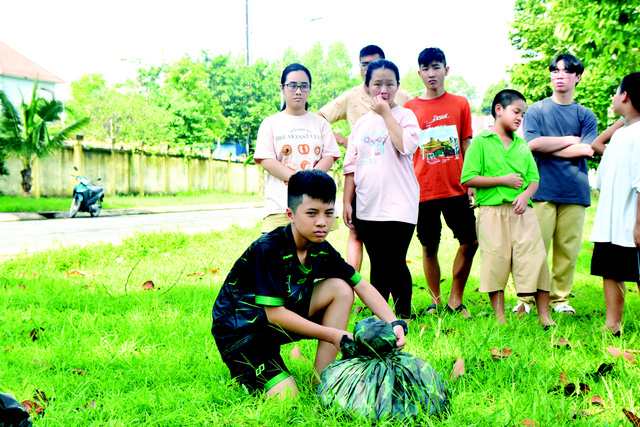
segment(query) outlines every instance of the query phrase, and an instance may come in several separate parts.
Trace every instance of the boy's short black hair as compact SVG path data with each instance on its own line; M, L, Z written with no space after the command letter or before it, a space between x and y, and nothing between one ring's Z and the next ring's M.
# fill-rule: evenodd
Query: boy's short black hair
M395 74L396 80L399 85L400 82L399 71L396 65L392 62L385 59L378 59L378 60L371 62L368 67L365 77L365 84L368 88L372 75L373 71L377 69L387 69L392 70Z
M495 120L496 114L495 109L498 104L505 108L505 109L516 101L519 100L523 100L526 104L526 99L519 91L511 89L506 89L499 91L494 98L492 104L491 113Z
M359 56L359 60L360 59L366 56L376 55L376 54L380 56L380 59L384 59L385 55L383 51L379 46L375 45L368 45L361 49Z
M314 169L297 172L290 177L288 184L288 207L295 213L298 207L302 202L303 196L306 195L310 198L318 200L328 204L335 202L336 194L336 185L333 179L325 171Z
M585 67L581 60L570 54L564 53L557 56L550 62L549 67L550 72L557 70L557 63L562 60L564 63L565 70L572 73L576 73L576 75L581 75L584 71Z
M640 72L635 72L627 75L623 78L620 85L619 90L621 94L626 92L632 104L636 111L640 112Z
M427 67L434 62L438 62L442 63L445 67L447 66L446 62L446 58L444 53L441 49L434 47L430 47L432 48L427 48L422 51L419 55L418 60L418 65L419 67L423 66Z

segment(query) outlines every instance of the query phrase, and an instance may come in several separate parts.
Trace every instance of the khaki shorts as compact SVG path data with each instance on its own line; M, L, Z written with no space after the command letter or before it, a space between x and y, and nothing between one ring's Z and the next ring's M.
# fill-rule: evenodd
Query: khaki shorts
M549 291L550 287L549 270L546 253L537 218L532 208L528 208L522 215L516 215L513 211L513 205L508 203L496 206L480 206L478 216L477 227L478 241L481 254L480 292L489 292L504 291L511 272L517 294L530 294L539 291Z
M262 233L267 233L273 230L278 227L285 226L289 224L288 216L284 213L280 213L278 214L271 214L264 218L261 230ZM339 229L339 221L336 216L330 231L335 231Z

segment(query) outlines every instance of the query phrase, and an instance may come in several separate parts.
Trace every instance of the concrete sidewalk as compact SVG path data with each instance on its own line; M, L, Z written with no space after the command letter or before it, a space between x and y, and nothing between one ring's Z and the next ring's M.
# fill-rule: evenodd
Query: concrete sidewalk
M259 208L264 207L264 202L249 202L247 203L213 204L203 205L179 206L170 206L122 209L103 209L100 214L99 217L124 216L165 213L187 212L208 211L248 208ZM20 212L6 213L0 212L0 222L24 221L29 220L43 220L55 218L69 218L69 211L47 211L45 212ZM79 212L75 217L90 217L89 213L83 212Z

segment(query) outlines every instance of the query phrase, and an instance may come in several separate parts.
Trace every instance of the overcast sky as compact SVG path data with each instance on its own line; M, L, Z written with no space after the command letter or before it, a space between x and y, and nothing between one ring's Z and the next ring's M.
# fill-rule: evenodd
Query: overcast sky
M203 48L215 54L242 54L246 48L245 0L184 0L173 2L138 0L113 0L109 1L63 0L56 1L33 0L29 1L6 1L1 7L3 16L0 32L1 41L69 83L88 73L103 73L109 83L121 82L134 77L140 61L145 65L156 65L178 59L186 53L196 57ZM519 60L519 55L509 43L508 35L513 16L514 0L493 0L489 2L466 0L433 1L423 0L373 0L369 1L327 0L320 2L280 0L249 0L250 57L277 61L289 44L299 52L306 52L315 41L320 41L325 49L334 41L343 40L356 67L359 49L368 44L376 44L383 48L388 58L397 64L403 76L409 68L417 69L417 54L426 47L437 46L444 50L452 74L462 76L477 89L481 98L488 86L506 76L506 68ZM63 85L58 95L64 98L66 90Z

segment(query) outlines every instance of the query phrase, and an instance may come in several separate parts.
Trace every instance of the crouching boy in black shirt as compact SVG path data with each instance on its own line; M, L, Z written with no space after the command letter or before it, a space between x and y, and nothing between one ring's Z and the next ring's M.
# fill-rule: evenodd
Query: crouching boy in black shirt
M230 369L232 377L252 390L265 389L267 396L296 396L297 386L280 355L280 345L304 338L318 339L318 344L314 367L314 384L318 383L318 375L336 358L342 335L353 336L346 330L354 299L353 291L380 319L393 324L397 337L397 347L402 348L405 343L406 322L398 321L390 307L373 286L343 260L339 253L325 240L333 222L336 187L332 178L320 170L308 170L295 173L289 180L287 215L291 224L276 229L254 241L233 266L223 285L213 308L213 323L212 332L223 360Z

